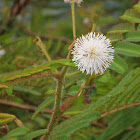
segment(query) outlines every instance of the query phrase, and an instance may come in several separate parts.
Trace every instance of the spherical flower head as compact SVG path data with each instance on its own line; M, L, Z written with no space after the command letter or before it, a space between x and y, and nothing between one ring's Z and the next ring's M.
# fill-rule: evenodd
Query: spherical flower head
M73 59L72 59L74 62L82 72L85 72L85 70L87 74L91 74L95 73L96 74L103 73L109 66L112 61L113 61L114 57L114 50L111 44L109 39L105 39L107 38L102 34L98 34L91 32L92 33L88 33L88 34L77 39L73 49L72 51L73 57Z
M64 0L64 2L69 3L73 3L74 2L78 4L78 5L82 4L80 3L84 1L82 0Z

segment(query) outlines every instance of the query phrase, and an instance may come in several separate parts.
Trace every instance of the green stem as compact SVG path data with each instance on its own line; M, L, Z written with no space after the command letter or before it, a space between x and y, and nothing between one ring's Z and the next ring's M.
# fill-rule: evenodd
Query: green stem
M93 23L92 30L91 32L94 32L95 31L96 23Z
M49 135L55 125L57 118L59 119L60 113L61 98L62 92L62 77L60 77L57 82L57 87L55 95L54 111L52 114L50 122L47 128L49 131L47 134L44 134L41 140L43 140L47 139L48 133Z
M57 89L56 94L54 108L54 113L51 115L54 117L52 117L50 122L48 126L49 133L53 128L53 127L55 124L57 118L59 117L60 113L61 98L62 90L62 86L61 81L62 83L61 79L62 78L58 79L57 85Z
M96 77L95 74L91 74L93 75L89 75L88 79L86 80L85 87L90 85L91 83L95 78ZM80 95L82 95L83 94L85 89L83 88Z
M52 114L50 122L47 128L49 131L49 132L42 137L42 140L45 140L48 134L50 134L50 133L55 125L57 118L59 119L60 117L60 113L61 113L60 109L61 105L62 88L66 72L67 72L68 67L66 66L65 65L62 69L61 74L60 72L60 77L58 78L57 85L57 89L55 95L54 111ZM71 55L71 51L70 50L67 56L67 59L69 59Z
M62 92L62 88L66 72L67 72L68 67L66 66L64 66L61 71L60 76L58 79L57 84L57 88L55 96L54 112L52 114L50 122L47 128L49 131L49 133L45 134L42 138L41 140L45 140L52 130L55 125L57 118L59 119L61 111L60 110ZM73 40L76 40L76 36L75 23L75 12L74 3L72 3L71 6L72 13L72 17L73 33ZM67 58L68 60L71 56L71 50L70 48L68 55L67 54Z
M71 4L72 18L73 34L73 39L75 42L76 38L76 34L75 23L75 11L74 2L72 3ZM64 77L67 71L68 67L66 66L64 66L62 70L60 76L61 74L63 78ZM67 56L67 59L70 59L71 55L71 47ZM73 44L73 43L72 42L72 44Z
M77 39L76 38L76 34L75 23L75 7L74 3L75 2L71 3L72 16L72 20L73 32L73 40Z
M34 37L36 38L32 41L35 42L36 42L37 45L41 50L42 51L49 62L52 61L51 58L48 53L46 49L45 43L44 45L43 43L39 37ZM54 70L56 71L54 72L59 73L57 69Z

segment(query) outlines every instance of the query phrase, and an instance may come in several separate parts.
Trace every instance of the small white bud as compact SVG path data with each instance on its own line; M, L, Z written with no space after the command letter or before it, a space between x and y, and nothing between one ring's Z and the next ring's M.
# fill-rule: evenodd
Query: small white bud
M65 3L73 3L74 2L78 4L79 5L84 1L82 0L64 0Z

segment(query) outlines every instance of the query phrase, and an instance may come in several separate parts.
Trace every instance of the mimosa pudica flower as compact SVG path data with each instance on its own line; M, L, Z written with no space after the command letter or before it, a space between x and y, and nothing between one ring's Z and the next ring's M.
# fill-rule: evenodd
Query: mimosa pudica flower
M76 40L76 42L73 49L72 48L73 59L72 59L80 71L81 70L84 74L85 70L87 74L91 74L95 73L95 75L101 73L102 73L109 67L111 62L113 61L114 57L114 49L111 44L109 39L108 39L102 34L98 34L91 32L84 36L84 35Z

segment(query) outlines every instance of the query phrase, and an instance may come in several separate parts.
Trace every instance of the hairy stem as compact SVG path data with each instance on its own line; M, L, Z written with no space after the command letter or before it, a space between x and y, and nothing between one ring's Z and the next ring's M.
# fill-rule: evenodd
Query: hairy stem
M60 77L57 82L57 87L55 95L54 111L52 114L50 122L47 128L49 131L48 133L43 135L42 140L45 140L48 134L50 134L50 133L52 130L56 122L57 118L59 119L60 113L61 98L62 90L62 79L64 78Z
M81 86L80 88L74 97L73 97L66 105L64 101L64 105L63 103L61 107L61 112L65 112L63 111L65 110L72 105L72 104L79 95L81 91L85 86L85 82L86 83L85 81Z
M54 112L53 112L51 120L48 126L48 129L50 132L55 124L57 118L59 117L60 113L60 108L61 100L62 88L61 79L58 79L57 85L57 89L56 94L54 108Z
M140 102L136 103L133 103L129 105L125 105L119 108L113 109L115 110L107 111L106 112L102 114L100 118L106 117L108 115L116 112L119 111L132 107L139 105L140 105Z
M44 74L38 73L37 74L31 75L29 76L16 79L13 80L9 82L7 82L3 84L0 83L0 89L2 85L3 86L8 86L14 83L16 83L20 81L26 80L31 78L42 77L53 77L57 79L58 76L59 78L59 74L55 73L48 73Z
M49 133L48 133L44 135L43 134L42 140L45 140L52 130L55 124L57 119L60 119L60 115L61 111L60 106L61 108L61 101L62 91L62 87L63 85L66 72L67 72L68 66L64 66L61 71L60 76L58 79L57 83L56 98L55 97L54 111L51 117L51 119L49 124L47 128L49 131ZM75 21L75 12L74 3L72 3L71 6L72 13L72 17L73 33L73 39L74 41L76 40L76 36ZM70 48L67 56L67 60L68 59L71 57L71 50ZM74 45L74 44L75 43L71 44Z

